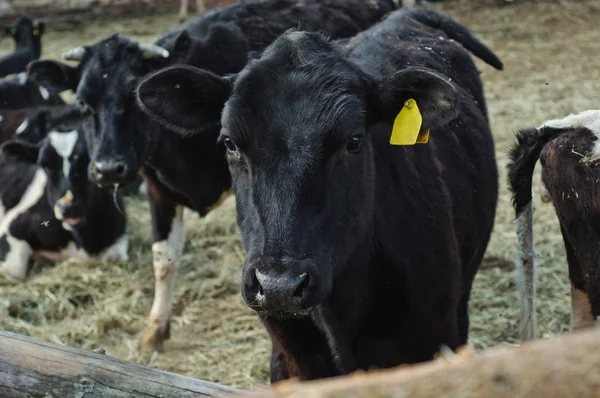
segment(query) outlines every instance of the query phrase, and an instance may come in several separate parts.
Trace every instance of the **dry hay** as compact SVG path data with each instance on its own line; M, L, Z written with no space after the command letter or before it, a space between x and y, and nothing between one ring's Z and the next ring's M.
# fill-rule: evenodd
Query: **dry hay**
M251 387L268 379L269 345L266 334L253 313L244 305L239 293L240 271L243 255L235 224L234 203L231 198L202 221L190 211L186 213L188 236L177 285L175 313L170 339L164 353L142 354L137 349L137 338L151 305L153 286L150 245L150 220L146 203L138 199L128 200L127 207L130 218L129 229L133 236L130 262L118 264L96 262L65 262L52 267L36 267L28 281L16 285L0 278L0 328L76 347L106 349L107 354L172 371L243 388ZM512 277L514 249L513 215L505 181L506 151L517 128L536 126L543 120L598 106L597 102L600 91L600 70L597 59L600 48L600 34L595 15L599 15L600 5L596 2L533 3L504 7L493 7L461 2L443 4L439 7L468 26L502 58L506 71L498 72L480 62L496 144L501 177L501 190L495 230L483 267L476 280L471 302L471 343L478 349L493 345L516 342L517 301ZM553 209L536 199L535 231L542 264L539 271L538 310L541 333L545 337L565 333L569 323L569 293L565 254ZM52 30L44 37L45 54L55 59L69 47L90 43L110 33L120 32L147 43L176 25L177 16L170 16L87 24L72 32ZM5 53L11 44L5 39L1 44Z

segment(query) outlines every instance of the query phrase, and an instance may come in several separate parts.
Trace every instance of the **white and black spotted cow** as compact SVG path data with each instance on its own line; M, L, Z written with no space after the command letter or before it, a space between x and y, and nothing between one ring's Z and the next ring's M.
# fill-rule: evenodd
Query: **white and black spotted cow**
M36 255L56 262L68 258L81 258L98 257L102 259L127 260L128 238L125 233L126 223L122 198L119 194L114 200L111 190L102 189L88 182L87 173L89 159L83 134L79 134L78 124L70 123L53 130L38 144L17 140L6 141L0 148L0 257L1 263L0 270L11 278L20 279L26 276L30 259Z

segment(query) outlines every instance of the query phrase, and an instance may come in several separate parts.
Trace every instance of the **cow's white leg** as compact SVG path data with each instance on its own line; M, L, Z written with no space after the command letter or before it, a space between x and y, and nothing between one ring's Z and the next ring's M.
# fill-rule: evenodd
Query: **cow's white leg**
M595 326L595 318L593 315L590 302L587 293L578 289L571 285L571 305L572 309L571 318L571 331L575 331L593 327Z
M25 278L27 274L29 261L33 253L31 246L26 241L18 239L10 235L7 235L7 241L9 248L5 256L5 260L0 267L0 272L6 274L10 279L21 280Z
M180 205L175 207L175 214L172 220L170 229L167 239L155 242L152 247L153 255L153 263L155 279L155 295L146 330L142 339L142 344L145 346L160 348L163 341L170 337L170 324L176 276L183 248L184 238L184 230L183 221L184 207Z

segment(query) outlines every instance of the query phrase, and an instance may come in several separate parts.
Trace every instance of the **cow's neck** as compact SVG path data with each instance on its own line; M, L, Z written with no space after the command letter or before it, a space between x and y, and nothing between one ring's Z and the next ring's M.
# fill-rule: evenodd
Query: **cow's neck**
M153 150L145 165L154 170L160 183L175 193L177 197L186 198L181 203L204 215L213 207L218 204L220 199L231 187L231 180L224 150L216 145L220 128L218 124L192 137L182 137L171 131L163 130L156 135L156 139L152 146Z
M92 198L84 223L80 228L76 228L73 232L77 242L86 252L92 255L97 255L111 245L125 233L126 223L125 209L122 200L113 197L113 192L106 189L94 188L90 194Z

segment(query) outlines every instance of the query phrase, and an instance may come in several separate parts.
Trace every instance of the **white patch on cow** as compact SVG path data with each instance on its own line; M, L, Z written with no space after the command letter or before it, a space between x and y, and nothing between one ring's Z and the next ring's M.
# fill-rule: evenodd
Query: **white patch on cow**
M39 88L40 95L41 95L44 100L48 100L50 98L50 94L48 90L44 87L40 85Z
M22 72L17 75L18 83L22 86L24 86L27 82L28 79L27 74L26 72Z
M28 120L24 120L18 127L15 132L18 135L24 132L27 128L29 124L29 122Z
M104 250L100 257L101 260L106 261L112 260L113 261L128 261L128 236L124 234L114 242L111 246Z
M588 295L583 291L577 289L571 284L571 305L572 309L571 318L571 331L575 331L590 328L595 326L595 318L593 315L591 306Z
M4 260L0 266L0 272L4 273L10 278L20 280L25 278L27 274L29 261L33 252L32 248L26 241L18 239L10 235L7 235L7 242L9 247Z
M5 209L3 204L1 200L0 201L0 222L3 218L5 213Z
M0 122L2 122L4 118L2 117L4 116L0 115Z
M0 237L6 236L9 246L9 250L6 255L5 260L0 267L0 271L5 272L9 277L20 279L24 278L27 272L27 265L32 253L31 247L24 241L17 239L9 234L9 228L13 221L20 215L27 211L39 201L44 194L47 181L46 174L39 168L34 175L34 177L25 191L17 205L6 211L2 205L2 212L3 216L0 221Z
M597 138L597 140L594 148L589 156L590 160L600 159L600 110L588 110L577 114L571 114L563 118L550 120L543 123L540 128L546 127L560 129L572 129L580 127L583 127L591 131Z
M78 136L77 130L73 130L68 132L52 132L48 134L51 144L56 151L61 157L63 161L63 172L66 178L68 177L70 169L70 163L69 158L71 155L75 146Z
M521 310L518 328L519 332L519 336L522 341L531 340L535 339L537 332L537 320L535 303L536 283L536 263L533 238L533 204L530 202L527 206L518 216L515 222L516 226L517 240L516 283L518 287Z
M156 242L152 245L153 257L153 264L155 276L155 293L153 303L148 321L148 327L147 334L143 339L147 341L152 341L161 333L165 331L171 317L173 297L175 283L175 279L183 248L184 238L184 226L183 224L184 206L177 206L175 210L175 216L172 222L171 230L166 240Z

